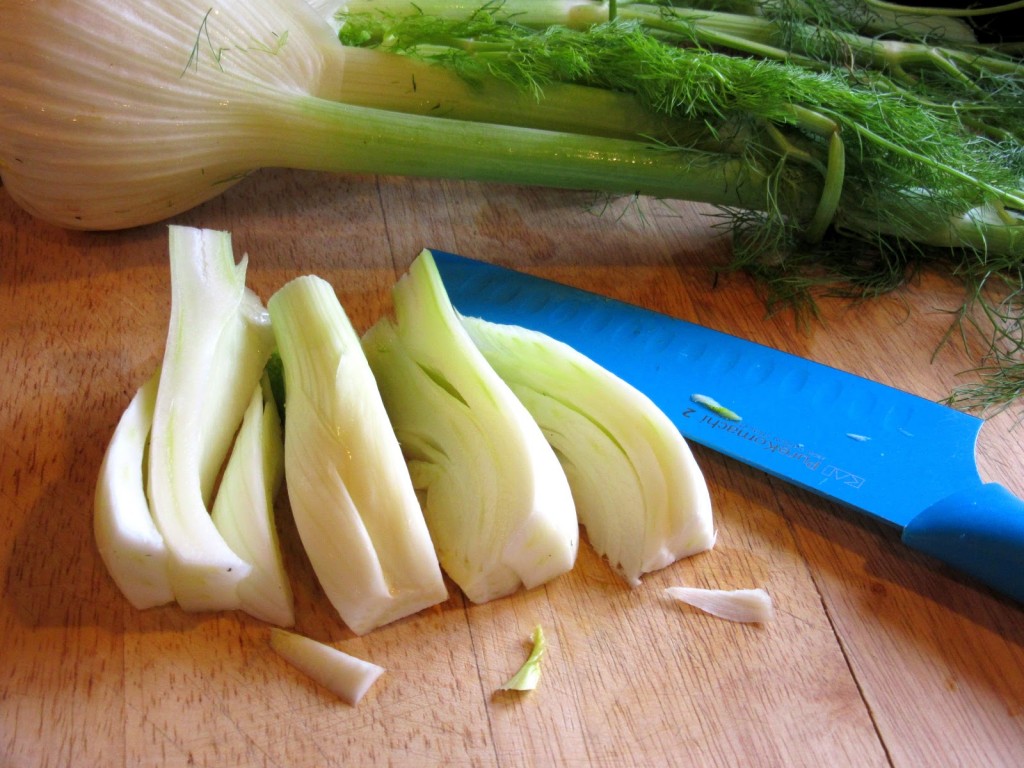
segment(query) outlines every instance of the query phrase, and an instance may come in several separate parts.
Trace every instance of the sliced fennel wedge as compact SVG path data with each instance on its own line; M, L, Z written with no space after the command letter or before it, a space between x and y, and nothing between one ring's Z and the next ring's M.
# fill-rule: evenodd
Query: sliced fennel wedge
M577 555L579 528L567 479L537 424L472 343L448 299L430 251L423 251L392 290L396 318L384 317L363 337L363 345L423 502L424 514L443 568L472 602L480 603L512 593L521 587L535 587L571 569Z
M222 610L239 608L238 584L249 574L250 566L230 548L214 524L209 511L215 484L274 343L268 313L255 295L245 287L246 258L235 264L229 233L171 225L168 230L171 274L171 313L152 426L149 467L149 490L152 515L168 549L171 585L178 603L186 610Z
M94 534L99 552L111 576L120 590L133 607L141 609L162 605L174 600L168 573L168 554L163 538L153 521L145 491L144 471L146 449L151 429L159 376L158 372L138 390L123 413L111 439L100 468L94 503Z
M285 568L274 518L274 502L283 480L283 434L277 406L268 380L265 376L253 393L219 485L212 513L214 523L228 545L251 566L251 571L238 585L240 609L253 616L278 626L291 626L294 622L294 601L290 583Z
M464 317L462 323L482 354L532 414L559 457L575 497L578 517L593 548L631 585L639 584L642 574L659 569L679 559L712 548L715 538L708 486L686 442L672 422L646 395L566 344L529 329Z
M308 557L329 600L352 631L359 635L447 599L447 591L407 468L358 337L330 285L316 276L295 278L275 293L268 302L283 368L286 394L285 482L295 522Z
M316 682L352 706L356 705L385 670L380 666L350 655L331 646L301 635L278 628L272 628L270 641L271 647L283 658Z

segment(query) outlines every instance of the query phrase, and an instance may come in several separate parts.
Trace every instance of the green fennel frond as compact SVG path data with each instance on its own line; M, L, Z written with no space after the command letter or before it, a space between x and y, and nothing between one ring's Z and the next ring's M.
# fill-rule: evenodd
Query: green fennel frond
M905 11L902 6L870 0L706 0L702 2L618 2L613 19L597 22L552 24L533 21L531 4L493 0L460 19L423 12L411 3L407 12L356 13L343 17L341 39L348 44L377 46L449 67L470 83L507 82L543 101L550 86L567 83L630 95L640 109L666 118L664 133L636 135L654 151L696 151L736 157L762 182L763 198L748 207L722 209L722 220L733 233L734 265L757 276L770 308L788 304L803 313L814 313L814 296L826 294L862 299L892 290L929 265L940 265L965 281L968 291L960 322L989 337L993 352L982 393L1018 398L1020 369L1021 271L1024 253L1024 62L996 47L977 44L969 27L957 18ZM972 394L957 401L977 405L986 395Z

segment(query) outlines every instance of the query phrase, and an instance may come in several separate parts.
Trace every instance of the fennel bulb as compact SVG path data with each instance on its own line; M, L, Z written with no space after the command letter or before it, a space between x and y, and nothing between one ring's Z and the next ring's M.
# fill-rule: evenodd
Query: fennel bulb
M447 599L447 591L404 459L357 335L330 285L316 276L297 277L274 293L268 304L283 366L286 396L285 481L295 523L306 553L328 598L351 630L359 635Z
M564 343L528 329L463 316L462 321L472 340L533 416L556 451L569 480L580 521L590 543L631 586L639 585L641 575L712 547L715 540L709 492L702 473L682 435L667 416L643 393Z
M172 602L174 597L168 574L168 552L162 536L153 521L145 491L145 455L151 429L159 376L158 372L138 390L121 416L101 463L94 501L94 535L101 558L119 589L133 607L139 610Z
M178 0L169 4L158 0L44 0L6 4L0 40L0 174L11 196L33 214L68 227L106 229L160 220L220 193L262 163L276 164L290 119L302 119L304 95L327 88L323 60L336 45L321 20L304 3L287 0L236 1Z
M579 531L575 508L566 476L536 422L475 347L449 301L430 252L424 250L392 289L395 317L383 317L363 336L363 346L423 502L423 512L443 568L472 602L481 603L510 594L521 587L533 588L571 569L577 556Z
M168 228L171 275L171 311L166 346L157 390L149 450L149 495L151 514L168 548L170 581L178 603L186 610L218 610L240 608L238 586L252 569L225 541L209 514L216 483L253 392L257 387L274 344L269 315L258 298L245 285L247 257L235 264L229 233L174 226Z
M623 107L620 97L570 98L566 104L536 107L507 86L478 95L456 76L397 55L342 47L330 22L302 0L39 0L7 4L0 29L0 180L14 200L39 218L73 229L118 229L158 221L206 201L260 167L447 177L695 198L734 204L758 199L746 191L765 188L760 172L747 176L740 161L693 152L675 156L645 142L585 135L591 122L602 133L604 106L617 104L608 133L627 136L641 110ZM419 83L432 84L423 96ZM540 130L564 125L567 131Z

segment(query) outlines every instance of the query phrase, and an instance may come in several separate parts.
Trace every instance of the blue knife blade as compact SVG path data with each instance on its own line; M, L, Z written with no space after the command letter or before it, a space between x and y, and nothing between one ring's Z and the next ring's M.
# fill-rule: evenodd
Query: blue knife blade
M450 299L460 314L530 328L567 343L644 392L671 418L685 438L898 527L905 544L942 560L1020 602L1024 602L1024 502L998 483L982 483L975 460L976 442L983 420L937 403L852 374L702 326L506 268L440 251L432 251Z

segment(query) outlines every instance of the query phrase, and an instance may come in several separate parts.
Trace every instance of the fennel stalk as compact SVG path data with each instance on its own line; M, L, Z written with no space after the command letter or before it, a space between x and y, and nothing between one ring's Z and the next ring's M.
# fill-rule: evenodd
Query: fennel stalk
M481 85L496 79L515 84L544 102L550 87L572 84L632 95L647 112L670 119L670 132L644 134L668 153L700 151L739 159L766 179L757 205L721 207L734 233L734 265L760 276L769 303L812 307L815 290L863 297L896 287L923 265L937 265L966 281L965 315L992 342L983 385L953 394L952 402L981 407L1011 403L1024 390L1024 307L1024 62L1007 47L977 43L970 28L957 18L874 1L628 2L612 4L564 1L467 3L356 0L343 4L338 16L342 41L382 48L444 66Z

